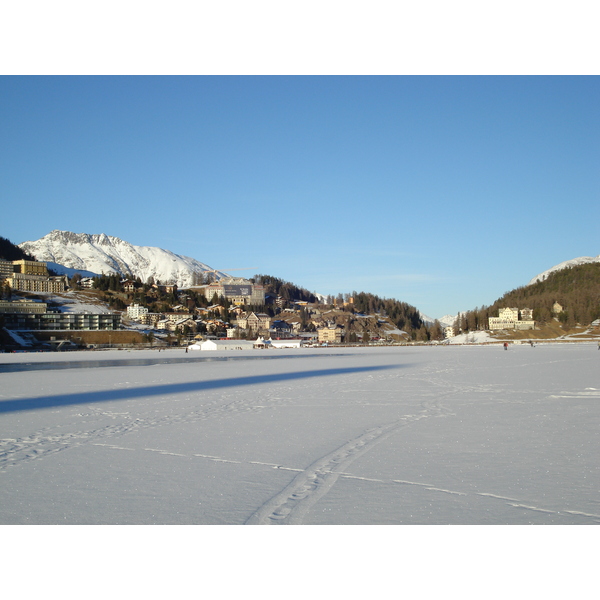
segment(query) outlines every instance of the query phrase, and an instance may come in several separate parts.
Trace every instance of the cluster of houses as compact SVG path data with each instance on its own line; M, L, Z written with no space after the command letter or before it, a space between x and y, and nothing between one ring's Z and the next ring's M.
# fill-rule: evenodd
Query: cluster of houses
M285 320L280 318L272 318L265 313L246 311L241 305L229 308L230 318L228 323L221 319L207 316L224 311L223 306L215 305L204 308L196 307L192 314L183 306L174 307L174 312L166 313L150 313L149 309L138 304L133 304L127 307L127 318L160 331L186 333L191 334L204 329L209 333L225 330L228 341L239 339L243 333L246 338L262 336L275 342L294 339L324 343L342 343L345 328L332 322L322 323L317 317L314 321L316 333L303 332L300 319ZM288 314L296 316L298 310L286 309Z
M344 328L332 322L325 322L317 316L312 322L315 326L316 332L304 332L297 313L308 303L299 301L293 308L284 309L276 319L264 313L245 310L250 305L264 305L266 297L264 286L239 277L227 277L211 283L191 287L190 290L201 293L207 298L221 297L226 299L230 305L228 309L229 317L228 323L216 315L223 315L225 308L218 303L205 308L195 307L192 312L182 305L173 307L173 313L151 313L148 308L135 303L127 307L127 318L160 331L192 334L200 330L208 333L225 332L227 340L220 340L221 344L228 340L241 341L241 337L271 340L276 347L282 343L291 344L291 340L324 343L341 343L344 335Z
M344 328L332 322L325 322L317 315L312 321L317 332L304 332L298 314L300 306L283 310L282 317L272 319L266 313L247 311L247 305L265 305L264 287L242 278L229 277L201 286L194 286L193 290L204 294L207 298L224 297L230 302L228 323L217 315L223 315L225 308L217 304L203 308L195 307L192 312L183 305L174 306L171 313L151 313L148 308L135 303L127 307L126 318L158 331L188 334L191 338L199 331L210 333L226 332L227 340L219 340L221 344L228 341L241 343L240 337L252 338L258 337L263 347L287 345L288 347L302 343L339 343L343 340ZM116 330L122 327L122 314L118 312L62 312L42 301L22 298L0 301L0 312L7 327L16 330ZM23 260L11 261L0 259L0 283L18 292L64 293L68 288L67 276L50 276L45 262ZM125 292L135 292L139 284L131 280L123 280L120 285ZM93 278L82 278L77 282L81 288L94 288ZM178 288L174 285L155 286L167 293L176 293Z

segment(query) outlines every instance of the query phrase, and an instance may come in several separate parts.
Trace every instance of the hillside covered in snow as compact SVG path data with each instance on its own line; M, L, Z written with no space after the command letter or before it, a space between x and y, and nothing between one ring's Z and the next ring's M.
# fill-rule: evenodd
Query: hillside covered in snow
M59 272L61 266L66 267L71 275L75 271L86 275L90 272L98 274L118 273L124 276L138 277L145 283L150 277L163 283L174 283L182 289L195 284L201 274L214 271L208 266L192 258L176 254L170 251L155 247L133 245L116 237L100 234L73 233L65 231L55 230L36 241L28 241L18 244L20 248L40 261L49 263L49 267Z
M540 281L546 280L551 273L579 265L600 262L600 255L593 257L581 257L565 261L558 264L532 278L527 285L532 285Z

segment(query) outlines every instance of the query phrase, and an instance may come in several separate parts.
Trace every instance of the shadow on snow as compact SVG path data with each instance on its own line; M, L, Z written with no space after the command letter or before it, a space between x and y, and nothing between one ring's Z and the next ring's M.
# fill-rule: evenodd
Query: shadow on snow
M207 356L148 358L108 359L71 361L27 362L0 364L0 373L23 372L42 370L58 370L88 368L115 367L148 366L170 364L231 361L268 360L291 358L289 355L270 355L257 356L237 356L219 357ZM299 358L310 358L317 355L311 354L293 356L295 360ZM326 354L319 354L318 357L331 356Z
M34 397L15 400L0 401L0 413L4 413L52 408L81 404L126 400L169 394L187 393L241 386L247 386L319 377L335 376L386 370L399 368L406 365L384 365L352 368L340 368L260 375L203 381L148 386L126 389L106 390L60 395Z

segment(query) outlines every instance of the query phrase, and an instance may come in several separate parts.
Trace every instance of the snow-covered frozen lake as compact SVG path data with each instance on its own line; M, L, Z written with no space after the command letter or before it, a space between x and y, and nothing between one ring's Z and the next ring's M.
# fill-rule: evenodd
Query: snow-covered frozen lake
M183 350L126 352L122 351L39 354L0 354L1 489L0 524L600 524L600 353L592 343L527 346L417 347L247 351L186 354Z

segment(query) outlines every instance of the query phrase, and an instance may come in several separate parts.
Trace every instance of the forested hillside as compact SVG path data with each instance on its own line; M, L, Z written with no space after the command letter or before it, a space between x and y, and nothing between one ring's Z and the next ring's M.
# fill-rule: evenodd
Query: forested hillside
M354 300L353 306L355 311L367 314L371 314L380 313L390 318L393 323L400 329L408 333L421 329L424 325L419 312L415 307L407 303L393 299L383 299L373 294L362 292L353 292L352 296Z
M35 259L9 240L3 237L0 237L0 258L10 261L17 260L29 260L34 261Z
M600 317L600 263L591 263L572 267L551 273L545 280L534 284L517 288L505 294L488 307L482 307L462 314L458 320L460 328L465 331L488 328L487 319L491 316L497 316L499 307L533 308L534 320L540 324L548 323L555 316L552 311L553 303L558 302L564 309L558 316L559 320L569 326L577 324L587 325Z
M265 292L281 296L285 300L296 300L310 302L312 303L317 301L316 296L304 288L299 287L292 283L273 276L259 274L250 280L265 287Z
M431 337L437 339L441 337L441 329L438 322L433 333L428 330L421 318L419 311L410 304L393 299L385 299L369 293L355 291L350 294L339 294L337 299L330 296L325 304L336 305L339 309L350 312L373 315L377 313L387 317L400 329L410 334L413 339L427 340ZM285 300L302 300L312 303L318 301L317 297L306 289L273 276L265 275L257 275L252 279L257 283L265 286L265 292L279 295ZM344 296L347 300L352 297L353 303L344 302Z

